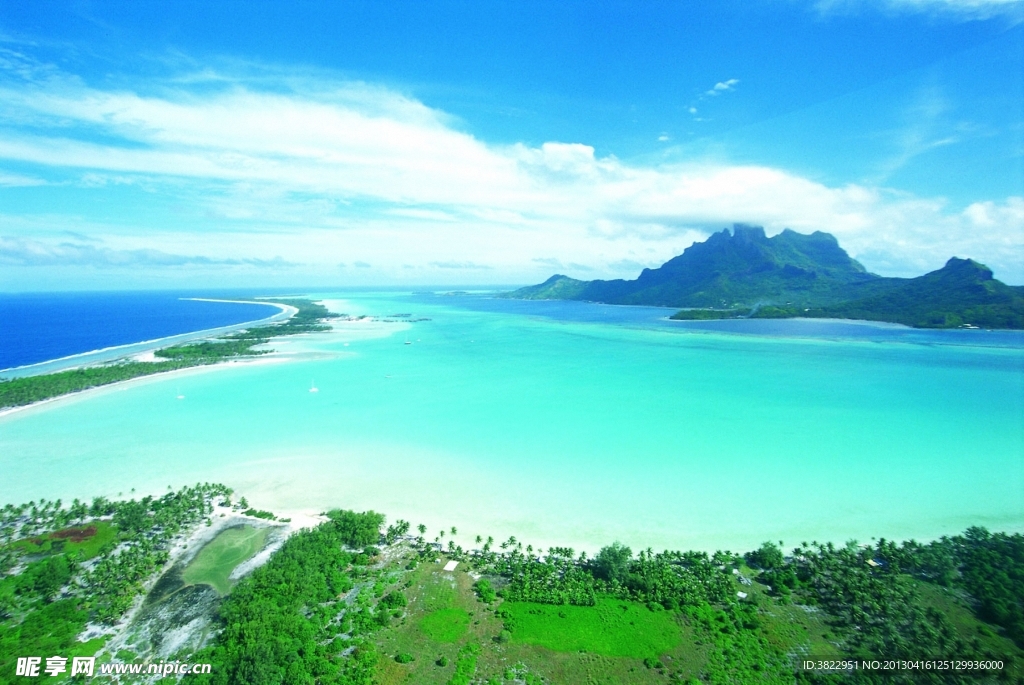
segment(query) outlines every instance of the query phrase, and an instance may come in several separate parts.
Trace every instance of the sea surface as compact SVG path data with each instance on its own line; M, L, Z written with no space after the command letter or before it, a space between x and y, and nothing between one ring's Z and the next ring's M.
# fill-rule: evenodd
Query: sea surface
M260 320L278 311L265 305L202 301L191 298L233 299L239 297L239 293L103 292L46 293L0 294L0 370L32 365L99 350Z
M750 549L769 539L793 546L804 541L932 538L979 525L995 530L1024 531L1024 335L1018 332L922 331L887 325L826 321L671 322L666 309L493 299L485 293L313 292L335 311L374 318L338 322L332 332L277 340L278 355L252 363L181 372L81 394L0 417L0 502L157 492L197 481L224 481L260 508L317 513L333 507L375 510L436 529L458 526L457 543L472 547L474 536L515 537L534 546L567 545L592 551L617 539L637 549Z

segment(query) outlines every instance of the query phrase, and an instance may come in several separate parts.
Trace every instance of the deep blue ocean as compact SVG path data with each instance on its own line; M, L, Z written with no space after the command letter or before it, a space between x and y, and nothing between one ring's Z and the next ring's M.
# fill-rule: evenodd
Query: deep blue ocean
M253 296L236 292L92 292L0 294L0 370L62 358L91 351L258 320L271 316L278 310L264 305L198 301L186 299L196 297L227 299Z

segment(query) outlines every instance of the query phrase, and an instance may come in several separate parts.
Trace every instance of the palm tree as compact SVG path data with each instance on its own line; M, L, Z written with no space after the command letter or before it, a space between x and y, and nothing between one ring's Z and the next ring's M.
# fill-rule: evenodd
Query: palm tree
M450 530L452 536L458 535L457 534L457 528L454 526L452 526Z
M478 535L475 538L475 542L476 544L480 544L482 541L482 536Z
M427 529L425 525L421 523L417 527L418 530L421 535L425 535Z

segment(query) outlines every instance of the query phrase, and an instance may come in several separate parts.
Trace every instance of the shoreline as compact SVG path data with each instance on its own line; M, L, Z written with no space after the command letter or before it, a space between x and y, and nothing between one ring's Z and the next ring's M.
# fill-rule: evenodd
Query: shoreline
M106 355L131 348L142 348L127 353L123 356L150 351L175 344L258 326L266 325L290 319L298 310L294 307L273 302L264 302L233 300L221 300L205 298L179 298L185 300L245 304L256 304L277 307L280 311L268 317L241 323L175 334L147 340L100 348L35 363L0 369L0 376L17 377L24 377L78 368L104 360L84 361L79 365L71 365L38 373L30 372L34 368L60 364L87 357ZM106 361L122 358L116 356Z
M14 407L7 407L0 409L0 420L21 411L40 407L63 400L80 399L91 393L108 389L120 389L152 379L163 379L174 374L179 374L207 372L230 367L234 365L253 365L277 363L285 363L292 360L292 357L269 355L242 359L230 359L209 364L203 364L142 375L127 379L95 386L48 398L27 404Z
M155 351L168 347L167 342L174 340L174 344L204 339L232 331L265 326L291 319L299 310L294 306L273 302L260 303L281 310L272 316L250 322L161 338L98 350L18 368L28 368L133 347L154 345L149 349L138 350L126 355L115 357L106 361L132 360L141 363L154 363L160 361L155 356ZM80 398L88 393L106 388L126 387L130 384L152 378L160 378L184 372L222 368L235 364L281 363L290 360L287 356L271 354L257 356L226 359L207 364L201 364L141 375L110 383L106 383L17 406L0 408L0 419L24 410L39 407L67 398ZM103 362L98 360L55 370L49 373L58 373L92 366ZM251 304L251 302L236 300L218 300L199 298L181 298L193 300ZM47 373L26 375L21 378L47 375ZM184 340L175 340L186 336Z
M38 408L63 400L82 399L91 393L107 389L124 388L151 379L163 379L175 374L199 373L228 368L237 365L256 365L284 363L301 360L308 355L286 352L274 352L269 354L247 357L230 358L208 364L202 364L141 375L111 383L102 384L33 402L29 404L0 408L0 420L29 409ZM150 363L158 361L152 354L159 347L149 350L139 351L116 359L132 360L143 363ZM299 310L288 305L273 303L291 318ZM362 326L375 323L369 319L343 322ZM330 324L331 330L325 334L340 332L339 321L334 321ZM91 363L59 370L66 371L91 366ZM283 337L293 339L301 339L310 333Z

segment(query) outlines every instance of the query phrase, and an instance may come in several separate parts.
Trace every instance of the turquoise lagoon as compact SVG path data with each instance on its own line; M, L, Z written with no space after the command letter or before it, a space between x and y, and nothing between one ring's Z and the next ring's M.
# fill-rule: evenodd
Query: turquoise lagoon
M592 551L616 539L637 548L751 549L766 539L785 542L931 538L976 525L1002 530L1024 530L1024 340L1019 333L914 331L892 326L827 322L666 322L668 310L573 303L516 302L471 295L347 292L315 294L337 311L378 316L386 320L339 323L334 331L275 342L278 363L235 364L150 378L41 405L0 417L0 502L157 492L197 481L225 481L260 508L314 513L330 508L374 509L431 528L458 526L457 542L471 547L474 535L515 536L536 546L567 545ZM430 321L398 322L395 313Z

